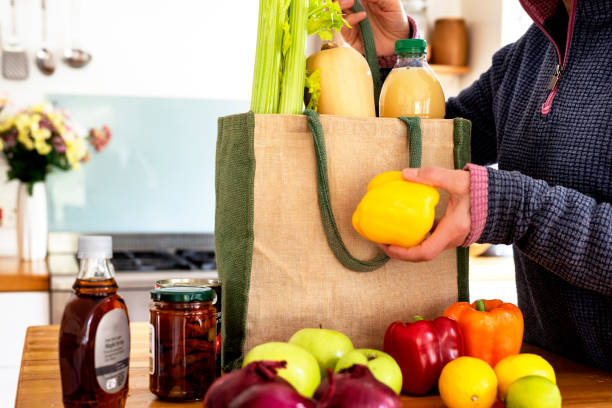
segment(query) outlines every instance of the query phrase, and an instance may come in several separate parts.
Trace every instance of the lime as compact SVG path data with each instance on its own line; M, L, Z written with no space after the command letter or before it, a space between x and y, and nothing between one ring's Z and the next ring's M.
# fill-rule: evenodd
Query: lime
M546 377L554 383L556 383L555 373L552 366L543 358L539 355L528 353L513 355L507 357L497 363L494 369L498 380L498 396L499 400L503 401L505 397L508 387L515 381L520 378L531 375L536 375Z
M508 388L506 396L506 408L561 408L561 395L559 389L555 383L544 377L535 375L531 375L519 379L512 383Z

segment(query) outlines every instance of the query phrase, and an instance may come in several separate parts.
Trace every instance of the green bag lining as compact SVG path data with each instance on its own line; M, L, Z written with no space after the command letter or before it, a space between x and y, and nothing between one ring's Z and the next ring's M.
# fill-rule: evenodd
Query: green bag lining
M464 166L471 161L471 121L461 118L455 118L453 121L453 141L454 145L453 152L455 169L463 169ZM469 248L457 247L457 271L458 297L459 301L469 302Z
M219 277L222 284L222 367L226 372L240 367L243 359L243 348L246 335L246 321L254 236L253 228L254 210L254 184L255 168L254 141L255 119L253 112L218 118L218 136L216 150L215 186L216 198L215 227L215 246Z

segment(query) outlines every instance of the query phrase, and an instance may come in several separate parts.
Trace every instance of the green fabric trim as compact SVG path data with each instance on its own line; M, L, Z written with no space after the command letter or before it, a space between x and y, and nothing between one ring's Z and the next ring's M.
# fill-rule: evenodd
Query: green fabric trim
M246 320L253 248L254 185L255 165L254 144L255 116L252 111L247 113L218 118L218 135L216 151L215 186L216 197L215 236L216 255L219 277L222 283L222 329L223 334L222 355L222 367L227 371L241 367L243 356L243 349L246 332Z
M379 100L382 84L380 77L380 72L374 38L371 25L368 16L365 19L358 23L359 25L361 35L364 48L365 56L371 71L374 88L374 98L377 117L379 110ZM354 0L353 10L356 12L366 11L360 0Z
M328 183L326 150L324 136L318 113L312 110L305 110L304 114L308 117L308 121L313 137L315 152L317 172L317 185L320 211L323 225L329 246L337 259L347 268L353 271L360 272L366 272L378 269L388 262L389 258L386 254L381 253L371 260L367 261L360 260L351 255L344 243L338 229L332 209Z
M462 169L465 165L471 161L471 121L460 118L453 119L454 130L453 135L454 148L453 152L455 169ZM457 269L458 297L459 301L469 302L469 248L457 247Z
M409 168L420 168L422 159L422 136L420 122L421 124L421 117L405 117L403 116L398 118L403 121L408 126L409 130Z

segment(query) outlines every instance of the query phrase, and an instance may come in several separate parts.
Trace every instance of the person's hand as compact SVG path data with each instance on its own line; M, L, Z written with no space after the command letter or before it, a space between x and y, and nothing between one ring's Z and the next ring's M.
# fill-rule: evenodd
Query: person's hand
M395 51L394 47L397 40L409 38L411 28L402 6L400 0L361 0L366 12L353 13L352 8L355 0L338 0L342 10L346 13L345 18L352 28L343 27L341 33L347 43L363 54L363 46L358 23L369 16L378 55L383 56L393 55Z
M461 170L451 170L434 167L428 167L417 169L404 169L402 173L405 180L426 184L446 190L450 195L445 214L437 224L431 235L424 240L420 245L410 248L405 248L397 246L379 244L382 250L391 258L407 261L416 262L432 260L444 250L461 246L469 234L471 229L470 202L470 172Z

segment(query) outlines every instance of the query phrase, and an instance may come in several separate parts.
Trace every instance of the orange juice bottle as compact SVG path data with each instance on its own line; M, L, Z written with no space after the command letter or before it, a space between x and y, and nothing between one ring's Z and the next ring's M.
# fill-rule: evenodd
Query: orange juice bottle
M389 74L382 87L379 101L380 117L418 116L425 119L445 118L445 99L441 85L435 74L426 61L426 41L421 39L404 39L395 42L395 49L397 56L397 61L393 69Z

